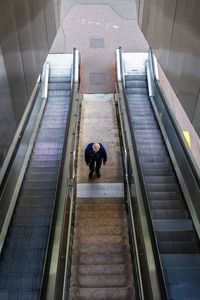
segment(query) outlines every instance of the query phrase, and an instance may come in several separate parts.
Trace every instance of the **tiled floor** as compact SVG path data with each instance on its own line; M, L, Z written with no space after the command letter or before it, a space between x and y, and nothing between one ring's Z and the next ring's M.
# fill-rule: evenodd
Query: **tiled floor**
M108 159L106 165L103 165L101 169L102 177L98 178L94 175L90 182L91 183L110 183L117 182L115 183L123 182L122 165L119 142L119 137L117 125L115 108L113 94L101 94L95 95L85 94L82 103L81 125L80 128L79 149L78 156L78 183L87 183L89 170L85 163L84 158L84 150L88 143L93 142L99 142L103 144L107 152Z
M122 17L114 10L108 5L89 4L87 5L74 5L66 15L62 18L62 25L52 48L50 52L58 52L60 43L60 49L65 52L70 53L73 47L78 48L81 54L81 93L109 93L114 92L115 72L115 51L117 47L121 46L124 52L147 52L148 46L136 22L134 0L132 3L132 12L133 10L132 20L128 20ZM130 11L126 18L131 16Z

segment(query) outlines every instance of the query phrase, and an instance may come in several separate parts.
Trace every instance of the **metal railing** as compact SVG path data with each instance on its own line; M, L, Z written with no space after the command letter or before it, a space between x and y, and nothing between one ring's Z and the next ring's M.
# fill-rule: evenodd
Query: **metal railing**
M122 141L123 150L122 157L123 157L124 171L125 184L126 192L126 199L130 216L131 228L133 245L134 259L134 267L136 268L136 272L135 273L137 277L137 292L140 300L145 300L144 295L142 278L141 273L140 263L139 254L137 243L137 240L135 226L133 214L133 209L132 205L130 189L129 184L128 160L128 149L126 144L125 133L122 117L121 104L120 106L119 98L117 98L117 100L119 115L120 128Z
M0 174L0 195L1 195L8 177L10 171L18 149L20 143L26 127L36 99L39 89L41 85L41 76L39 75L38 79L32 93L29 101L27 105L21 120L14 137L11 145L10 146L2 166Z

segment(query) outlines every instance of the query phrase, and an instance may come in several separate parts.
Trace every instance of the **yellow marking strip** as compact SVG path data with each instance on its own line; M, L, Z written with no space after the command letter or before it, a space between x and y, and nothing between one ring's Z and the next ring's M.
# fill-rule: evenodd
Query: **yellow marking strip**
M191 149L191 142L190 135L188 131L183 131L183 133L188 144Z

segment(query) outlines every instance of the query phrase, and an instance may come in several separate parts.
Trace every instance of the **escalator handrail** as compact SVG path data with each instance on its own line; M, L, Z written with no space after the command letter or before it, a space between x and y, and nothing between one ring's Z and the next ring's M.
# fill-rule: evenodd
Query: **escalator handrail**
M150 208L149 206L147 192L145 186L141 168L138 155L136 143L134 133L132 126L130 126L130 130L131 134L133 147L136 160L137 167L139 178L142 193L146 210L147 216L148 225L150 230L150 234L152 242L153 252L154 250L154 256L156 264L157 273L159 277L160 290L162 297L162 299L169 299L166 284L159 253L159 251L155 234L151 217ZM120 46L119 51L120 63L121 69L120 67L120 72L122 87L122 91L124 99L126 110L128 121L130 125L131 123L131 119L130 112L128 108L128 102L125 85L125 77L123 67L122 53L122 49Z
M183 149L184 153L187 158L189 164L192 171L197 184L199 184L198 185L200 189L200 171L196 164L194 162L194 158L191 157L191 155L188 150L185 143L180 131L170 110L166 100L160 87L157 79L155 73L156 75L155 67L155 63L152 49L150 47L149 49L148 56L148 60L150 64L151 76L152 74L153 79L159 94L162 100L164 106L166 110L176 132L176 134L178 138Z
M10 224L13 214L16 203L22 184L23 180L26 170L30 157L33 147L34 142L40 125L41 120L46 104L47 97L45 92L46 90L45 86L47 81L46 77L48 77L49 67L48 63L47 65L46 63L44 70L45 75L42 81L42 85L43 91L41 96L42 100L42 103L33 129L31 135L27 150L26 151L25 157L23 157L23 162L18 178L16 183L15 181L15 188L11 197L8 209L6 212L5 218L3 222L3 225L1 229L0 238L0 254L1 254L6 238L6 237ZM9 173L8 175L8 180L9 178ZM5 191L3 191L2 196L4 192Z
M41 81L42 81L41 75L40 74L37 80L37 81L25 110L18 127L13 139L12 143L10 146L2 166L0 174L0 194L1 196L4 189L6 183L14 160L16 155L23 135L27 125L34 105L41 85Z
M125 155L122 155L124 163L125 179L126 188L127 192L127 200L131 218L131 228L133 233L134 251L134 261L136 269L137 279L137 288L140 300L144 300L144 291L142 279L140 264L138 247L137 244L136 232L135 227L133 215L133 210L132 206L130 189L129 184L128 165L128 151L125 139L124 131L125 133L125 131L122 118L122 113L119 101L119 98L118 100L119 120L121 129L122 143L124 154Z
M74 136L74 146L72 158L72 170L70 179L71 185L71 195L69 213L68 230L67 237L67 241L65 253L65 268L64 273L63 286L62 299L66 300L67 298L68 300L68 284L69 286L68 277L68 272L70 267L71 267L69 263L70 257L70 247L72 235L71 234L72 228L73 214L73 210L74 204L76 197L76 173L77 147L77 138L78 122L76 122L76 126ZM74 89L76 86L76 92L78 92L79 86L79 74L80 62L79 53L77 49L75 49L74 56ZM79 114L78 111L77 114Z
M71 89L70 96L69 115L66 126L65 131L65 135L62 154L59 167L58 178L56 186L55 198L52 209L53 213L51 219L49 232L46 251L43 271L41 283L40 294L39 299L45 299L47 290L48 280L49 269L50 267L51 255L53 244L56 221L56 218L58 206L59 198L60 200L62 182L64 169L66 152L67 146L69 129L70 125L70 111L71 113L74 97L74 87L76 75L75 76L76 68L76 61L77 57L76 53L77 51L75 47L73 50L73 61L71 69ZM74 173L72 170L72 174Z

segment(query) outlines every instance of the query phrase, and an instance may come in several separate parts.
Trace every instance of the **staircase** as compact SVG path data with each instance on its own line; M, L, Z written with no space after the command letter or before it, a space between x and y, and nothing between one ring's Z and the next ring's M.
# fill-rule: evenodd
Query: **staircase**
M134 294L133 274L132 267L127 229L125 206L123 198L78 198L75 211L75 223L73 249L73 257L72 261L71 278L70 299L77 299L85 300L97 299L95 300L106 299L110 300L113 299L135 299Z

